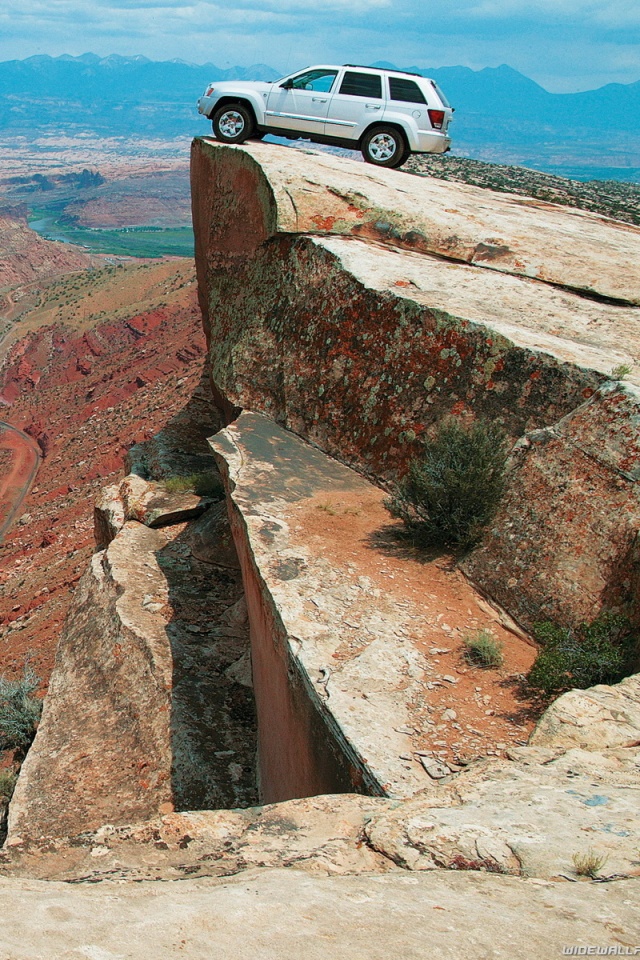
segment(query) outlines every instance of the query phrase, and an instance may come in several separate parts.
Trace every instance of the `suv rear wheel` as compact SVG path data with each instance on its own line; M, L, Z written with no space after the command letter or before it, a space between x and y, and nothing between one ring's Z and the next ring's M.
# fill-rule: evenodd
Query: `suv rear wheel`
M244 143L253 133L254 122L252 116L245 106L239 103L232 103L224 106L217 110L213 117L212 124L214 135L218 140L227 143Z
M406 144L404 137L396 128L388 126L378 126L367 131L361 143L361 151L366 162L383 167L394 168L401 166L406 160L410 152Z

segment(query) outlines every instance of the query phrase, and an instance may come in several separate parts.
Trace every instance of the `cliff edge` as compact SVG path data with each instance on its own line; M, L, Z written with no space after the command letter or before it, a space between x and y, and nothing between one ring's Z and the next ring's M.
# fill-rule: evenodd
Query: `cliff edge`
M474 581L526 627L547 617L568 625L593 619L603 607L626 610L637 621L638 479L640 475L638 332L640 285L640 229L604 218L527 198L372 168L328 155L309 154L260 144L231 149L201 138L193 144L192 191L200 301L207 334L213 384L229 421L240 408L258 411L379 483L401 477L423 434L447 414L467 422L483 417L501 422L515 442L507 495L484 543L464 564ZM623 384L610 373L623 365L631 371Z
M638 620L638 344L640 230L579 211L267 145L228 148L202 138L193 144L192 187L199 294L207 338L209 391L202 388L160 434L129 451L129 477L104 491L96 504L97 548L68 616L40 729L19 778L0 866L7 897L17 888L27 907L64 923L65 950L148 956L147 922L155 923L155 954L198 957L211 948L229 958L250 947L256 957L300 955L300 931L313 934L317 957L352 955L555 957L565 945L590 942L635 949L640 746L640 677L564 695L546 711L529 739L533 719L511 693L534 654L525 628L545 616L570 625L614 608ZM445 416L497 419L513 440L506 497L482 544L457 569L449 557L418 559L388 548L382 488L402 475L422 436ZM503 672L473 670L463 659L465 631L487 628L506 643ZM60 887L57 882L115 883L132 921L125 929L96 917L102 888ZM6 925L11 949L19 958L24 909ZM174 478L206 479L209 493L175 492ZM579 881L578 863L586 857L599 882ZM625 364L632 371L624 384L610 370ZM295 884L280 868L296 869Z

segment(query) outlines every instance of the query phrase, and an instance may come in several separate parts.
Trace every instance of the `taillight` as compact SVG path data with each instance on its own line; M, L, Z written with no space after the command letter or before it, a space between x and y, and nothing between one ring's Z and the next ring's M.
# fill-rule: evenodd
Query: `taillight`
M428 113L432 127L439 130L442 129L443 124L445 115L445 111L439 110L429 109Z
M209 97L213 92L214 90L214 86L210 85L207 89L205 93L205 97Z

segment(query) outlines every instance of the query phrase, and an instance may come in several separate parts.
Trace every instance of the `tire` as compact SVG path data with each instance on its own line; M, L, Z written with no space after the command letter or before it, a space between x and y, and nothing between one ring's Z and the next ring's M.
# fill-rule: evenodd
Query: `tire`
M216 139L224 143L233 144L241 144L253 135L254 121L252 116L245 106L239 103L230 103L217 110L213 117L212 124L213 132Z
M379 126L371 129L366 133L361 143L361 151L365 161L374 165L389 168L397 168L405 162L410 153L403 135L396 128L388 126Z

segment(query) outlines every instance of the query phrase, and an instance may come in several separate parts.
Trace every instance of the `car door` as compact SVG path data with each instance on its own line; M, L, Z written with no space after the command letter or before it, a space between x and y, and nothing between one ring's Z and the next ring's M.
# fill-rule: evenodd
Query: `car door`
M265 113L265 124L276 132L278 128L297 131L310 134L323 134L332 90L338 72L337 68L315 68L274 85L268 96Z
M371 123L382 119L385 102L383 98L382 74L360 70L346 70L340 82L339 88L331 99L330 109L325 128L325 135L358 141L363 132Z

